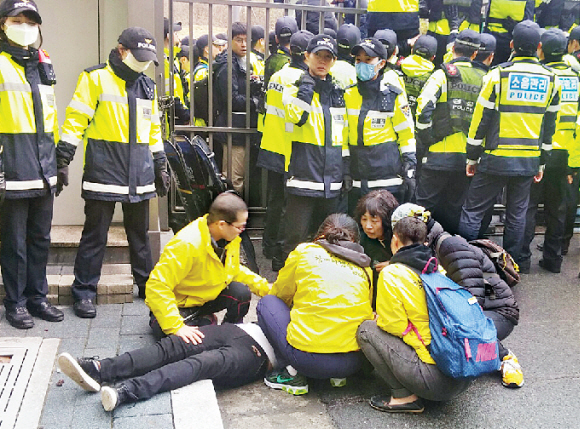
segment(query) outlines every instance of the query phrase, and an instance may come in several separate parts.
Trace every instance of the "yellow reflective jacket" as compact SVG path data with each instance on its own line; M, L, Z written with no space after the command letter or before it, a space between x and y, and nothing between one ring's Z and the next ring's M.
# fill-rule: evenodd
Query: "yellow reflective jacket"
M580 74L580 51L579 51L572 54L568 54L564 55L563 60L564 63L569 66L575 71Z
M289 194L312 197L333 198L338 196L342 187L343 176L348 173L348 125L343 91L329 74L324 80L311 78L310 74L304 73L298 82L285 88L283 92L283 100L285 112L286 131L292 144L291 152L287 152L286 165L287 177L286 190Z
M423 362L430 364L435 364L426 346L431 343L431 335L429 325L429 317L425 293L419 275L406 264L394 262L380 271L377 287L376 311L377 315L377 326L392 335L402 338L405 343L412 347ZM423 341L418 338L415 332L411 330L404 336L410 321L415 326ZM406 247L398 251L396 255L402 250L408 252L415 252L418 247Z
M467 159L475 162L482 156L478 170L490 174L517 176L533 176L538 173L540 165L545 165L548 153L552 148L552 139L555 129L557 112L559 111L559 84L553 71L549 68L539 63L536 57L517 57L511 62L505 63L494 68L484 78L482 88L476 105L467 139Z
M260 167L282 174L285 172L285 164L291 150L291 141L287 141L288 135L285 131L285 114L283 100L283 89L298 81L307 68L306 63L298 64L293 63L284 66L281 70L273 74L269 82L266 95L264 124L262 132L262 136L257 164Z
M259 76L264 76L265 62L263 58L262 54L258 53L252 51L250 54L250 62L252 66L253 74Z
M378 78L374 81L360 82L347 90L345 94L345 100L348 118L350 167L350 172L354 182L354 186L368 190L399 186L403 184L403 174L416 168L414 125L405 92L382 79Z
M367 9L368 13L368 18L369 28L383 29L388 28L394 31L408 29L419 30L419 0L369 0Z
M32 49L28 51L2 44L0 52L0 144L3 148L2 157L6 183L6 199L27 198L46 195L49 189L55 190L57 180L56 173L57 167L55 151L55 144L59 137L55 95L53 86L42 82L38 69L39 51ZM40 51L45 61L50 61L46 52ZM43 117L37 120L35 112L40 112Z
M270 289L268 281L241 265L239 260L241 239L237 237L225 247L226 253L225 263L221 262L212 246L211 238L206 215L195 220L181 230L168 242L150 276L146 286L146 303L152 311L164 333L172 334L185 325L178 309L199 306L213 300L233 281L241 282L247 285L253 293L262 296L266 295Z
M511 33L515 24L524 20L534 20L535 0L490 0L487 18L486 22L487 28L490 32L501 33Z
M339 83L340 87L344 90L356 84L357 80L356 70L354 66L350 63L344 60L337 60L332 68L330 72L334 79Z
M579 109L578 109L580 82L579 76L573 69L562 62L546 63L555 73L560 84L560 90L559 94L560 100L560 109L557 116L556 123L556 129L552 141L553 146L552 150L556 150L568 151L574 144L576 123L577 121Z
M109 62L88 69L81 73L74 95L66 111L66 117L62 129L62 137L57 149L58 163L68 165L74 156L78 144L83 141L85 145L82 191L83 198L111 201L137 202L155 197L155 183L154 162L165 163L165 155L161 135L156 91L154 82L142 73L130 84L116 73Z
M288 344L302 351L316 353L341 353L360 350L356 340L356 330L363 321L373 319L371 304L372 288L371 282L372 274L370 267L363 268L331 253L317 243L302 243L289 255L284 266L280 271L270 293L282 299L291 309L287 335Z
M169 58L169 49L165 47L164 51L165 55L164 67L165 85L165 95L170 95L169 88L170 90L170 65L173 63L173 74L174 92L174 96L179 97L183 105L185 100L184 95L183 86L178 69L175 65L175 63L170 61Z

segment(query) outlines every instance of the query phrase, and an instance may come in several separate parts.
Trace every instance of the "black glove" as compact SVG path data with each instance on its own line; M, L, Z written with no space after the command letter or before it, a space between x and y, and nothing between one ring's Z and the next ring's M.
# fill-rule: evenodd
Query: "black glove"
M68 166L65 166L57 168L57 185L56 196L59 196L62 191L64 187L69 185L69 179L68 181L69 171Z
M353 180L351 176L350 175L346 175L343 177L343 181L341 191L341 196L345 196L346 195L352 190L353 186Z
M410 202L414 203L415 202L416 180L415 178L405 178L404 180L404 184L403 184L405 191L404 202Z
M170 175L166 169L160 169L155 172L155 182L156 192L159 197L165 197L168 192L170 184Z

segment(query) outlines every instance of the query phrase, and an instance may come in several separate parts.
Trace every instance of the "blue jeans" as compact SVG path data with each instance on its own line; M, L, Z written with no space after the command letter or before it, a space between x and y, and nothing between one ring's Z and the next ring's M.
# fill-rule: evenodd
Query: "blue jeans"
M344 378L352 375L360 370L364 361L364 356L361 351L342 353L312 353L299 350L290 345L287 340L287 329L290 322L290 310L280 298L272 295L267 295L258 302L257 309L258 323L270 343L273 347L277 357L283 365L292 365L303 376L320 379L331 378Z

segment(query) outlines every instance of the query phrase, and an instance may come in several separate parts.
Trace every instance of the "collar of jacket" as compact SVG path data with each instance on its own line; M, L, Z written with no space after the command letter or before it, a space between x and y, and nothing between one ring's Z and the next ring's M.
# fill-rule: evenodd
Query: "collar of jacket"
M365 98L375 96L380 93L380 88L383 75L380 72L376 79L367 81L361 81L357 76L357 83L360 94Z
M141 74L134 71L124 64L122 60L119 52L117 48L113 48L110 53L109 58L109 64L114 73L119 77L124 80L128 82L132 82L138 79Z
M208 254L217 261L221 261L216 253L212 244L213 238L211 235L207 220L208 216L206 213L203 217L198 224L199 231L201 235L202 241L205 245ZM240 237L238 236L224 247L227 252L232 244L241 241ZM224 263L225 266L225 260Z
M551 62L541 61L541 63L551 68L560 69L565 69L570 68L568 65L561 60L559 61L555 61Z
M279 54L288 55L286 56L291 56L290 50L288 48L281 46L279 46L277 52Z
M332 254L355 264L358 266L365 268L370 266L371 261L370 257L365 254L363 248L360 244L347 241L340 241L336 244L332 244L324 239L319 239L314 242L319 245Z
M481 62L477 61L472 61L472 66L476 68L480 69L486 72L488 72L490 69L491 68L487 65Z
M515 56L512 60L513 63L520 62L528 63L532 63L539 64L540 63L538 58L537 57L521 56Z
M422 244L412 244L412 245L401 247L390 260L390 264L401 263L421 272L429 261L433 255L430 248Z
M254 49L252 49L251 52L255 54L259 59L263 60L265 55L260 52Z
M38 51L33 48L25 49L15 46L13 46L3 41L0 45L0 52L7 52L17 63L22 65L26 62L32 61L39 62Z
M291 67L305 71L309 70L308 69L308 65L303 61L297 62L299 61L292 61L289 66Z

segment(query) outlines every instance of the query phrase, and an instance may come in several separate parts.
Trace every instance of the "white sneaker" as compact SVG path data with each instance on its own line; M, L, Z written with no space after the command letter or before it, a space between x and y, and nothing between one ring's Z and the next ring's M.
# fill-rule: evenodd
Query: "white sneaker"
M101 399L103 407L105 411L112 411L117 407L118 403L118 394L116 388L107 386L103 386L101 390Z
M68 353L61 353L58 358L58 365L62 372L79 385L83 389L90 392L98 392L101 388L100 384L85 371L80 365L78 360L74 358ZM88 362L87 364L94 365L90 360L84 359L83 362Z

